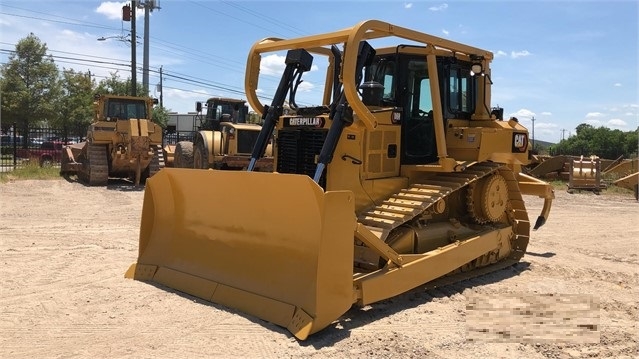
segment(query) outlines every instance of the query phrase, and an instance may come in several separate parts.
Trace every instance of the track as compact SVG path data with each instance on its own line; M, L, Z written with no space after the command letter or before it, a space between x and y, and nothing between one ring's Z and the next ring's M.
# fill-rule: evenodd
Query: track
M145 178L149 178L155 174L161 169L165 167L164 153L160 144L153 146L154 154L152 159L148 166L148 169Z
M459 268L454 276L449 276L436 281L438 285L442 285L474 277L516 263L523 255L529 242L530 224L524 203L514 173L506 166L495 163L485 162L473 166L463 172L438 174L426 182L412 185L391 196L381 204L359 215L358 221L366 225L368 229L384 241L388 239L393 230L401 226L418 220L422 215L437 211L436 207L450 196L467 188L468 194L458 193L465 196L468 211L475 224L483 225L483 231L494 229L492 221L483 218L480 209L482 205L475 198L488 195L478 188L479 193L473 194L476 186L481 185L480 180L489 178L494 175L499 175L504 178L507 186L508 205L505 209L508 216L508 222L512 224L515 236L512 242L512 249L506 256L496 257L497 248L481 256L475 260Z
M87 143L87 156L79 174L80 179L85 183L91 186L106 186L108 183L108 175L109 171L108 166L108 162L106 150L106 146Z

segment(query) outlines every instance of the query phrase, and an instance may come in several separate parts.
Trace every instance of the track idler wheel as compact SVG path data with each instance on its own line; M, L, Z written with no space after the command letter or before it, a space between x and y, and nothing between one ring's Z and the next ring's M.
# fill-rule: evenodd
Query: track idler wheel
M500 220L506 211L508 204L508 187L505 178L497 173L481 179L470 185L467 198L467 206L470 214L477 224L484 224L490 222L496 222Z

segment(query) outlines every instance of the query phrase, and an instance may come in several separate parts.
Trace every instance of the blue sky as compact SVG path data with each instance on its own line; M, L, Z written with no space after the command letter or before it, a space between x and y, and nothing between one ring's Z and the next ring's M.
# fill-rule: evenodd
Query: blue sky
M573 134L577 125L584 123L626 131L635 130L639 124L638 63L639 1L629 1L316 1L231 1L159 0L160 9L150 15L149 80L152 95L159 96L154 87L159 83L159 67L163 67L163 104L170 110L181 113L193 111L196 102L214 96L244 98L244 75L246 58L253 43L265 37L289 38L339 30L368 19L380 20L492 51L496 55L492 65L493 93L492 106L499 105L531 130L534 116L535 139L554 142ZM4 63L17 42L32 32L46 44L58 67L92 72L97 81L117 70L123 80L130 76L131 45L116 38L129 35L130 23L121 21L121 8L127 2L74 1L0 0L0 62ZM263 60L260 92L266 99L273 95L283 66L283 58L276 54ZM305 75L304 88L298 91L298 103L316 105L319 89L314 83L323 81L319 70ZM144 36L143 10L137 10L137 36ZM137 44L137 64L140 70L143 62L143 45ZM138 69L137 80L142 83L142 72ZM100 37L112 37L105 41L96 41Z

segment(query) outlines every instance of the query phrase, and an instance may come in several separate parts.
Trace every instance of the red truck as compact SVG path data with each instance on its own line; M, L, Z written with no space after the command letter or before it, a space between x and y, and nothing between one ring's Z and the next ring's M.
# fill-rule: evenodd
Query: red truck
M65 143L58 141L46 141L41 143L39 148L35 149L31 148L18 148L16 154L16 158L26 159L30 161L38 161L40 166L49 166L55 163L60 163L63 149Z

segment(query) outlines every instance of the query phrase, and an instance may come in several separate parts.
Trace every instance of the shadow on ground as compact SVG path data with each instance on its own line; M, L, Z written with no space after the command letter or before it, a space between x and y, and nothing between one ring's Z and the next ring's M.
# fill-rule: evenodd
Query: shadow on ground
M498 282L518 275L527 270L530 264L526 262L520 262L505 268L441 287L431 288L426 284L392 298L375 303L364 308L354 306L329 326L314 334L304 341L299 341L300 346L312 346L318 349L331 346L340 341L349 337L352 329L364 326L394 314L429 302L435 299L453 296L461 293L470 288ZM160 289L179 295L197 303L242 316L252 322L292 338L291 333L284 328L237 310L204 300L157 283L145 282Z

